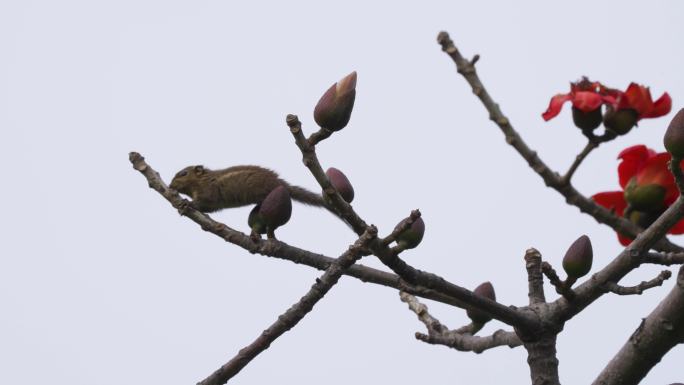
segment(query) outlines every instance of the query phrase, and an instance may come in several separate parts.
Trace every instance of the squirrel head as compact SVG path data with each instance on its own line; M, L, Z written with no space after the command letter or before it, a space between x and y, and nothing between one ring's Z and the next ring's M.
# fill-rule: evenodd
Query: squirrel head
M177 191L186 195L191 195L193 187L197 185L198 181L204 178L210 170L201 165L197 165L195 166L189 166L181 170L175 175L170 184L169 187Z

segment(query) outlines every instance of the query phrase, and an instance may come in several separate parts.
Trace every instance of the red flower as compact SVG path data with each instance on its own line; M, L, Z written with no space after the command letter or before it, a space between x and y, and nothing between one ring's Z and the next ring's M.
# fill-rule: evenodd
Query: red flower
M663 93L655 102L652 99L649 88L639 85L635 83L631 83L625 92L621 93L616 97L616 101L614 107L617 111L624 109L632 109L636 111L637 115L637 120L644 118L653 118L663 116L670 112L672 105L672 100L667 92Z
M619 182L624 191L601 192L591 197L599 205L614 211L616 215L626 218L641 227L647 227L660 216L663 211L675 201L679 193L673 177L668 168L668 163L672 157L667 152L657 153L643 145L636 145L623 150L618 157L621 161L618 167ZM684 234L684 218L669 230L669 234ZM618 233L619 242L623 245L629 245L631 239Z
M591 82L585 77L578 82L571 84L571 88L569 93L565 94L557 94L551 99L547 110L541 115L546 122L559 114L565 101L571 101L574 108L586 113L594 112L603 104L612 104L616 102L615 97L605 92L605 87L598 82Z

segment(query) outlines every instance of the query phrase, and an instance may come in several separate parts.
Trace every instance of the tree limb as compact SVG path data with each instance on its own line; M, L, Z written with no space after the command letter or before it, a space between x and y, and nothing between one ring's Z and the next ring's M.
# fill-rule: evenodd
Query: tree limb
M456 65L458 71L470 85L475 95L479 98L489 114L490 119L496 123L505 136L506 142L514 148L528 163L531 168L544 180L545 184L563 195L568 203L577 207L583 212L591 216L600 223L606 224L619 233L627 235L633 238L643 230L626 219L618 217L611 212L580 193L569 183L565 183L558 173L553 171L541 160L536 152L529 148L491 97L480 80L473 64L462 56L446 32L440 32L437 39L443 50L449 55ZM654 244L652 247L660 251L684 251L684 248L674 244L664 237Z
M684 266L679 269L675 286L666 297L641 323L625 344L594 381L593 385L625 385L638 384L646 375L661 359L667 352L675 346L684 342Z
M653 279L649 281L643 281L639 284L635 286L628 287L622 286L614 282L606 282L603 286L605 290L613 293L619 295L641 295L645 290L656 287L661 286L665 281L671 277L671 272L668 270L663 270L658 276Z
M318 279L307 293L295 304L286 311L254 341L244 348L240 350L238 354L197 385L220 385L226 383L246 366L259 354L265 350L280 336L292 328L308 314L313 308L338 281L340 277L347 268L355 263L362 255L362 250L377 234L377 229L371 225L352 246L330 265L323 275Z

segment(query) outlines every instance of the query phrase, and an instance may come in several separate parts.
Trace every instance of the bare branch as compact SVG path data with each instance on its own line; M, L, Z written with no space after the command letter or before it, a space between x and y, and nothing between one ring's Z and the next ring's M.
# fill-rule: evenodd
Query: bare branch
M407 303L409 309L415 313L420 321L425 325L430 335L436 333L438 334L448 332L448 327L444 326L439 320L430 315L427 306L421 303L413 296L405 292L400 292L400 297L401 301Z
M684 342L684 267L680 267L676 284L664 300L644 319L629 339L594 381L595 385L621 384L626 385L639 383L654 366L659 363L663 356L675 346Z
M509 332L502 330L498 330L491 335L486 337L473 336L483 325L476 325L472 323L456 330L451 331L437 319L428 312L427 306L421 303L413 296L402 292L400 295L401 300L408 304L410 310L416 314L418 318L426 327L428 334L418 333L414 334L416 338L426 343L444 345L462 351L471 351L479 354L486 350L500 346L508 346L512 348L522 345L522 342L514 332Z
M470 335L466 334L452 333L428 335L416 332L415 338L429 344L442 345L461 351L470 351L479 354L486 350L501 346L506 346L514 348L522 345L522 342L514 332L506 331L499 329L491 335L483 337Z
M658 264L662 265L669 266L677 264L684 264L684 253L656 253L650 252L645 255L642 260L642 263Z
M528 278L528 296L530 305L546 302L544 292L542 270L542 260L541 255L538 250L531 248L526 251L524 258L526 262L526 267Z
M575 295L575 294L566 282L560 279L555 270L548 262L542 262L542 270L549 280L552 285L556 288L556 292L561 295L569 301L572 301Z
M663 270L658 276L653 279L649 281L643 281L638 285L630 287L621 286L614 282L607 282L603 285L604 289L618 295L641 295L645 290L656 287L661 286L663 282L671 277L671 272L668 270Z
M464 302L469 306L476 308L488 313L494 318L510 325L525 329L533 330L539 325L536 317L474 294L470 291L447 281L443 278L434 274L425 272L414 268L398 257L397 250L390 249L382 241L378 240L370 243L369 247L382 262L403 279L412 284L423 286ZM315 149L306 139L302 131L301 124L297 116L291 114L286 117L286 122L303 156L303 163L310 171L342 218L358 233L366 227L366 223L340 195L331 184L324 172L315 153Z
M238 354L204 380L197 385L218 385L226 383L246 366L259 354L265 350L280 336L292 328L308 314L313 308L338 281L340 277L347 268L355 263L362 255L362 250L377 234L377 229L371 225L358 240L329 267L321 277L317 279L309 291L295 304L284 313L254 341L249 345L240 350Z
M171 203L173 207L199 225L204 230L216 235L225 240L250 252L310 266L319 270L327 270L336 259L292 246L277 240L254 240L244 233L237 231L222 223L216 221L207 215L191 207L188 202L167 186L156 171L148 165L140 154L133 152L129 156L132 164L147 180L150 187L156 191ZM404 291L422 297L463 308L467 306L464 302L419 285L410 284L394 274L361 265L353 265L343 273L365 282L372 283Z
M505 136L506 142L512 146L528 163L531 168L544 180L545 184L563 195L568 203L577 207L583 212L591 216L599 222L608 225L616 231L634 238L643 230L624 218L618 217L611 212L580 193L569 183L564 183L558 173L553 171L541 160L536 152L529 148L488 93L478 76L472 63L462 56L446 32L440 32L437 39L443 50L449 55L456 65L458 71L470 85L474 93L480 100L489 113L490 119L496 123ZM684 251L684 248L674 244L665 238L659 240L652 247L660 251Z
M591 151L598 147L599 143L595 141L590 140L585 147L576 157L574 161L568 170L565 174L561 179L561 183L566 185L570 183L572 177L578 168Z

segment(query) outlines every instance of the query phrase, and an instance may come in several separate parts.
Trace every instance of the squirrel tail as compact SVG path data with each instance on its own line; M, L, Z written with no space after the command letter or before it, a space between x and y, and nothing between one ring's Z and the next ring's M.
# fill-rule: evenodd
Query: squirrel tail
M313 206L325 208L337 217L343 220L347 226L353 230L353 226L346 221L335 209L325 202L323 198L322 194L317 194L307 189L298 186L294 186L290 185L289 190L291 198L301 203Z
M326 205L321 194L317 194L304 188L297 186L289 186L289 192L292 198L293 199L302 203L313 206L321 207L325 207Z

